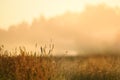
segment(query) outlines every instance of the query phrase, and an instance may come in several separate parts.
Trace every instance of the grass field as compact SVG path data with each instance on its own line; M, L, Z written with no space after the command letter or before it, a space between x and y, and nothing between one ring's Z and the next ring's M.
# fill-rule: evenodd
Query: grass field
M21 47L12 52L8 51L5 50L3 44L0 48L0 80L120 80L120 55L118 54L108 54L110 53L99 55L101 54L94 54L83 56L53 56L52 54L53 46L51 46L49 50L46 53L46 50L42 47L41 46L40 51L39 55L37 52L32 51L26 51L26 49Z

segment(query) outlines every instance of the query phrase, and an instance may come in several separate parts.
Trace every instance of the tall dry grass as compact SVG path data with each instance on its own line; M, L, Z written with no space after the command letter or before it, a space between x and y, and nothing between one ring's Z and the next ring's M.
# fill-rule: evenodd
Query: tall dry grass
M120 80L120 55L118 54L115 55L115 53L110 54L107 52L102 52L105 53L101 55L95 54L95 55L79 56L53 56L52 53L54 46L55 45L50 45L50 47L47 51L45 45L44 47L40 47L39 52L33 51L28 51L24 48L26 47L20 47L11 52L6 50L5 49L3 45L1 46L0 47L0 80Z
M41 52L40 53L25 51L27 50L23 47L20 47L19 49L12 52L7 52L9 51L4 50L4 46L2 45L0 48L0 80L52 80L53 76L54 78L54 73L55 67L53 63L53 60L51 54L53 49L53 45L50 47L48 52L47 53L44 47L39 48L41 49Z

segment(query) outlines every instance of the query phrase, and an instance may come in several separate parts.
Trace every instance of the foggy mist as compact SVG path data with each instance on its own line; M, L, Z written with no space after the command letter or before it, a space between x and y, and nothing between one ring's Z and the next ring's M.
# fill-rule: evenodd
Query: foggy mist
M11 47L17 45L25 45L30 47L31 45L33 48L36 43L40 45L47 44L49 44L51 40L55 47L56 54L62 54L66 51L67 51L71 54L81 54L85 52L85 51L94 50L102 50L107 47L118 47L119 49L120 38L119 33L120 35L120 8L116 7L117 8L113 8L103 4L101 4L97 6L87 5L85 9L80 13L67 12L63 14L59 15L56 16L49 19L47 19L43 16L41 16L38 18L33 19L32 23L30 24L26 23L28 22L23 22L17 25L14 25L10 26L8 30L6 30L0 29L0 44L8 45Z

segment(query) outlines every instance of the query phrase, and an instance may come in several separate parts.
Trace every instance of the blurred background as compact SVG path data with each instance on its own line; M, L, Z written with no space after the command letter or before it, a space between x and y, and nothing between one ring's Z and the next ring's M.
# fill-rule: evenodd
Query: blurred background
M55 45L54 54L59 55L63 54L67 51L69 55L84 54L90 51L102 51L106 49L115 50L119 50L120 48L120 1L118 0L66 0L0 0L0 45L4 44L7 47L5 48L11 50L16 47L21 46L25 46L29 50L35 49L35 45L46 45L51 43Z

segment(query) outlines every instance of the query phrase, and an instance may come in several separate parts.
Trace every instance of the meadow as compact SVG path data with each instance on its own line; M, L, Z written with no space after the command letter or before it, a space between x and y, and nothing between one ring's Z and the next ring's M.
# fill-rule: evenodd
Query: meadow
M19 48L12 51L5 50L4 46L2 44L0 47L0 80L120 80L120 56L117 52L117 54L108 52L104 52L104 54L93 54L82 56L66 56L68 55L62 56L54 56L53 57L52 52L54 48L54 45L51 45L48 51L45 47L40 47L40 51L38 52L32 51L28 51L24 48L26 47L19 47Z

